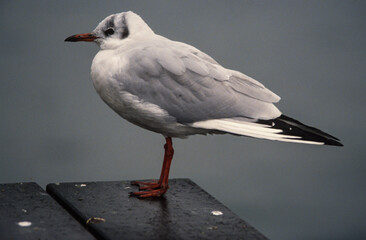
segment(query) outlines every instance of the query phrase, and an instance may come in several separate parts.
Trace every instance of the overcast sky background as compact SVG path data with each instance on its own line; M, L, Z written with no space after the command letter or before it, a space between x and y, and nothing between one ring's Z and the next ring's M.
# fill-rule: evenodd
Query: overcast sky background
M184 140L173 140L175 151L170 178L190 178L271 239L366 239L366 150L365 146L366 122L365 92L366 88L366 1L189 1L0 1L0 65L1 77L0 98L1 118L0 183L35 181L43 186L51 182L124 180L158 178L162 162L164 138L160 135L137 127L122 119L105 105L94 90L90 76L90 65L99 48L95 44L81 43L64 43L64 39L70 35L92 31L101 20L113 13L131 10L139 14L155 32L171 39L188 43L209 54L225 67L241 71L258 80L283 98L278 106L285 114L321 129L341 139L345 147L324 147L284 143L231 136L194 136Z

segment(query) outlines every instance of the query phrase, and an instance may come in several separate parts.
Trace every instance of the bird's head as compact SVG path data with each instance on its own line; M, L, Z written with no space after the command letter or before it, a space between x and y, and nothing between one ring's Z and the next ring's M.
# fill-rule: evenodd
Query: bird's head
M141 17L131 11L127 11L129 12L124 12L110 15L103 20L98 25L91 33L79 34L73 35L65 39L65 41L72 42L77 42L81 41L90 42L96 42L103 49L108 49L117 47L121 45L124 40L131 38L146 37L147 34L153 34L153 32L147 24L143 20Z

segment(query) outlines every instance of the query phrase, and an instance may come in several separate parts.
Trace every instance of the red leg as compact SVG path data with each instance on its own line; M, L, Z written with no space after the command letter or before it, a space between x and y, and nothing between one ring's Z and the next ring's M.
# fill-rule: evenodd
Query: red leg
M151 189L155 189L160 187L164 177L167 160L167 154L166 152L167 144L164 145L165 150L163 164L160 177L158 181L157 180L149 181L151 182L145 181L135 181L131 182L132 185L136 185L140 187L138 188L141 190Z
M138 185L140 190L145 190L147 191L133 192L131 194L131 196L137 196L141 198L152 197L157 197L161 196L167 191L168 187L168 180L170 167L172 159L174 154L174 150L172 145L172 141L171 137L166 137L166 143L164 146L165 149L164 158L162 169L159 181L145 182L139 181L135 181L130 184L137 185Z

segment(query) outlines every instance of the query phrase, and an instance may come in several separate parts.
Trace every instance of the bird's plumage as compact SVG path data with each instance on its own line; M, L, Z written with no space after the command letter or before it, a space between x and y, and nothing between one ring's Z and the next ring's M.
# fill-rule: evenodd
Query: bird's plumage
M131 11L112 15L103 20L92 33L101 49L93 60L91 71L94 86L101 97L111 108L121 116L134 124L170 137L185 137L193 134L226 133L281 141L320 144L331 144L339 140L314 128L310 131L309 127L300 123L295 126L293 121L285 121L282 114L273 103L279 102L280 97L252 78L242 73L225 68L208 55L187 44L170 40L154 33L146 23L137 15ZM274 126L280 122L282 127ZM317 136L308 138L312 135Z
M343 146L338 139L315 128L306 125L284 115L273 105L281 99L257 81L237 71L226 69L208 55L189 45L167 39L154 33L140 17L132 12L125 12L111 15L105 19L91 33L74 35L64 40L74 42L80 41L95 42L102 48L95 57L92 64L91 71L94 87L106 104L125 119L141 127L164 135L166 140L163 166L159 180L148 182L136 181L132 183L139 186L140 190L130 194L142 198L163 196L168 188L169 171L174 152L171 137L178 137L183 138L190 135L201 134L226 133L251 137L289 142Z

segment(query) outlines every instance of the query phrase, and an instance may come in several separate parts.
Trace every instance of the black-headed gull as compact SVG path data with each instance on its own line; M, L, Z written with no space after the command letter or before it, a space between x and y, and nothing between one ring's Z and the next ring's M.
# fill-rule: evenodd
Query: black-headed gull
M172 137L184 138L190 135L199 134L220 134L225 133L265 139L299 143L342 146L338 139L317 129L303 124L282 114L273 103L279 102L280 97L252 78L240 72L224 68L211 57L190 45L168 39L155 33L137 14L130 11L111 15L106 18L90 33L70 36L65 41L76 42L80 41L95 42L100 46L100 50L95 57L91 67L91 71L94 87L104 102L123 118L143 128L162 134L166 138L164 161L159 181L147 182L133 182L140 187L140 191L130 194L141 197L157 197L162 195L167 191L169 170L174 151L172 145Z

